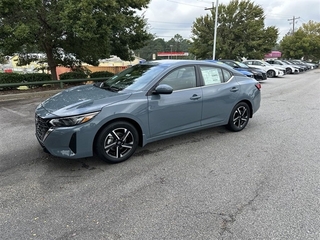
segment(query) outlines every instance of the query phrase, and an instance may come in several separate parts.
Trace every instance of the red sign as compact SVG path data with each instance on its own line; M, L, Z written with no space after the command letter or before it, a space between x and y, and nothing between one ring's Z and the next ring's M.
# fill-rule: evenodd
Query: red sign
M282 53L279 51L272 51L272 52L265 55L265 58L277 58L281 57Z

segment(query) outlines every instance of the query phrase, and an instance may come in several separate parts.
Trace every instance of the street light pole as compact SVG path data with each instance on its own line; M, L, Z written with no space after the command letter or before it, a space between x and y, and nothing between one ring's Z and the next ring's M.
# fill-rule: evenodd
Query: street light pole
M216 4L215 15L215 20L214 35L214 39L213 54L213 60L215 60L216 47L216 43L217 29L218 13L218 0L216 0Z
M211 59L215 60L216 46L216 41L217 29L218 13L218 0L216 0L215 9L215 21L214 32L213 47L213 58ZM212 8L205 8L205 10L212 10L214 8L214 4L212 1Z

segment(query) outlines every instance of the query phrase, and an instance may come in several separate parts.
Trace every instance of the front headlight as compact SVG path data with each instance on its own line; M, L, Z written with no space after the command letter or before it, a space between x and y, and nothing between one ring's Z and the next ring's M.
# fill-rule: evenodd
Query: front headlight
M81 115L66 117L53 119L49 121L52 126L59 127L64 127L78 125L89 121L96 116L99 112L92 112L94 113L90 113Z

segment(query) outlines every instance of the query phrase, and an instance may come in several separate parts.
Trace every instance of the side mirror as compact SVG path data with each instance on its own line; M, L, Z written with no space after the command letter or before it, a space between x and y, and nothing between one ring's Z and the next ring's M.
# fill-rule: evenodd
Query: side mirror
M173 88L170 86L166 84L161 84L157 86L153 92L155 94L171 94L173 92Z

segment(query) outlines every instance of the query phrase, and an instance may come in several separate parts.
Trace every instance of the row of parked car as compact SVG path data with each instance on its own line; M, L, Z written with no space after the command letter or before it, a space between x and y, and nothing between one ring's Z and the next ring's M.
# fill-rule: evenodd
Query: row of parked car
M231 67L245 75L249 77L252 77L259 81L274 77L283 76L287 74L296 74L304 72L310 69L314 69L319 67L319 64L305 62L301 60L280 60L276 59L274 60L245 60L241 62L233 60L224 60L214 61L217 63L225 64Z

